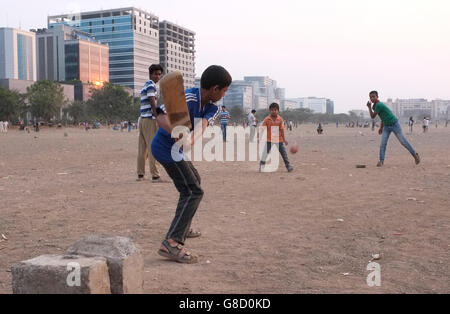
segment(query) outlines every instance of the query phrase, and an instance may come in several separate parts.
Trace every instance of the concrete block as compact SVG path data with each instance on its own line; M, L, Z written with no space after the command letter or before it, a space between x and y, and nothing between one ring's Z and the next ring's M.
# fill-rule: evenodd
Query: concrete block
M12 285L14 294L111 294L108 270L106 259L99 257L90 258L77 256L44 255L30 260L20 262L12 267Z
M91 235L84 238L73 245L67 250L67 254L80 255L90 257L97 256L104 257L107 261L109 272L112 294L143 294L143 288L144 260L140 250L129 238Z

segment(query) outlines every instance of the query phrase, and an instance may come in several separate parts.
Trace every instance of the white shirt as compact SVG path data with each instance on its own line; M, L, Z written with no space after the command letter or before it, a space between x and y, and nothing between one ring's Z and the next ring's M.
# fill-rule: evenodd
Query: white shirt
M250 113L248 116L249 125L253 126L257 126L256 119L254 115L252 114L254 113Z

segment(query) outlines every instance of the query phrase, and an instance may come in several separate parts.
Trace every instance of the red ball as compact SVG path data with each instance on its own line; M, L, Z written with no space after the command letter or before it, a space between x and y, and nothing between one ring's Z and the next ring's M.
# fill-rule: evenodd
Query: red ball
M291 154L296 154L299 150L299 145L297 144L295 144L291 146L290 149Z

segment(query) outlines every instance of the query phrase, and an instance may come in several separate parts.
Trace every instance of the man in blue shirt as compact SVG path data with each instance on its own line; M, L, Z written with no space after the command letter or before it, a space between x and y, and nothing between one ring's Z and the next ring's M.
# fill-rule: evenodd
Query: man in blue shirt
M200 236L201 234L191 229L191 224L205 192L201 189L201 177L191 162L187 161L182 151L173 153L172 149L176 142L172 137L172 130L163 107L162 114L158 114L158 122L160 127L152 143L152 152L155 159L159 161L175 184L180 196L174 219L158 253L162 256L180 263L194 264L198 262L198 257L188 252L184 247L186 239ZM223 67L213 65L206 69L201 78L201 88L186 89L186 100L193 130L196 120L201 122L202 133L219 115L219 108L214 104L223 98L232 82L231 76ZM195 141L193 136L191 142Z
M221 124L221 128L223 136L223 141L226 142L227 136L227 131L228 123L231 118L229 112L227 111L225 106L222 106L222 110L220 113Z

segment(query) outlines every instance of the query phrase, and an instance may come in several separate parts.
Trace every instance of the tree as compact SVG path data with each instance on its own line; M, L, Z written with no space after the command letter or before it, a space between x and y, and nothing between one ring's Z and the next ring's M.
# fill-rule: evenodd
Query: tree
M30 109L31 113L35 118L42 119L46 122L50 121L53 118L60 115L61 110L62 106L66 103L66 99L64 93L63 87L58 83L46 80L42 80L44 81L39 81L27 88L27 94L28 102L30 105Z
M97 118L98 120L111 123L116 123L130 118L131 113L135 114L135 119L138 115L135 112L136 106L132 96L130 96L126 90L121 86L106 83L102 89L93 89L91 98L87 103L88 113Z
M242 107L240 106L233 106L229 112L231 117L231 119L233 122L237 122L239 123L244 117L244 111Z
M16 122L18 119L24 104L23 97L19 92L15 91L11 91L0 86L0 121L9 121Z
M66 109L64 109L64 113L72 118L74 124L78 124L81 122L89 120L87 109L87 107L85 103L80 101L75 101Z

